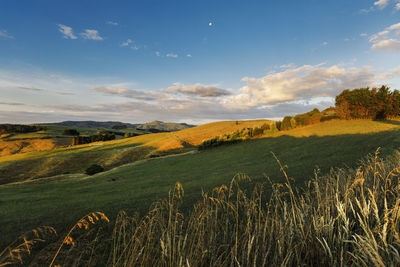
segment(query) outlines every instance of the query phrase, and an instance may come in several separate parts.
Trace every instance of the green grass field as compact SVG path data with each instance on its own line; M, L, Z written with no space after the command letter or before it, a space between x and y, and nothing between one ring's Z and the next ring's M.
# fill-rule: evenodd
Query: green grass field
M272 136L250 140L236 145L224 146L204 151L138 161L91 177L81 174L71 174L14 185L0 185L0 225L1 247L12 241L19 234L40 225L53 225L61 233L87 212L97 210L104 211L111 219L121 209L140 212L147 210L150 204L156 200L167 196L169 189L178 181L182 183L185 190L185 201L188 205L201 196L201 192L210 190L216 186L228 183L237 173L245 173L256 181L268 176L274 181L284 181L278 166L270 152L274 152L279 159L289 167L288 172L290 176L295 178L295 185L303 185L312 175L317 165L321 172L328 172L331 167L357 166L358 161L381 146L383 155L389 155L400 147L400 126L398 122L379 122L359 120L360 121L331 121L279 133ZM103 157L112 157L111 152ZM158 139L165 134L155 135Z

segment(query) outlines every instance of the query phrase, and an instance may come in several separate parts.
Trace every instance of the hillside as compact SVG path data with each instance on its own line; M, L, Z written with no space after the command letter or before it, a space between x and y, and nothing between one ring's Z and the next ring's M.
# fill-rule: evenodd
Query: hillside
M114 127L120 127L125 126L128 128L134 128L146 130L154 129L162 131L176 131L188 128L194 127L194 125L189 125L185 123L167 123L159 121L155 121L142 124L135 124L127 123L116 121L108 121L104 122L96 121L64 121L57 123L52 123L40 124L43 125L53 125L73 127L84 128L102 128L111 129Z
M282 132L233 145L220 147L201 152L192 152L180 155L142 160L89 177L83 174L66 174L24 183L0 186L0 199L7 200L0 202L0 224L4 226L0 231L0 236L5 236L4 242L12 240L17 234L39 225L52 225L62 229L71 225L85 213L95 210L101 210L111 217L115 216L116 211L126 209L134 212L146 210L153 201L166 196L169 189L178 181L183 184L185 191L185 201L189 204L200 197L200 192L210 190L216 186L227 183L238 173L247 173L254 181L265 179L266 174L273 181L283 181L279 168L271 153L273 151L281 161L289 166L288 173L290 177L294 177L295 185L301 185L314 175L314 170L318 165L319 172L326 173L332 167L356 166L359 160L369 153L374 153L377 148L381 146L383 155L390 155L400 147L400 126L398 121L383 122L364 120L330 121ZM111 147L107 150L101 150L100 146L97 154L93 147L77 148L91 153L75 154L80 156L68 165L78 164L82 161L86 161L92 154L108 158L113 154L103 154L112 151ZM162 146L171 136L171 132L137 137L131 139L153 137L153 144ZM237 125L233 122L209 124L214 133ZM60 160L67 160L67 150L63 156L59 155L48 161L59 166L65 166ZM189 138L194 128L178 132L181 138ZM205 126L200 126L199 132L203 138L206 134ZM143 149L142 154L148 153L145 146L137 145L134 149ZM123 148L119 141L114 141L114 146L119 145L119 149ZM141 142L151 143L150 139L140 139ZM47 157L47 152L40 152L41 157ZM249 124L254 122L242 122Z
M212 123L186 129L181 131L150 134L142 135L129 138L111 141L87 144L70 147L63 147L50 150L18 154L8 156L0 157L0 184L15 182L62 174L79 172L83 173L86 168L92 164L99 164L104 166L108 169L124 164L151 157L186 152L192 150L204 140L218 135L235 131L242 128L259 126L270 121L264 120L256 120L254 121L243 121L237 122L229 121Z
M177 131L189 128L195 127L195 125L191 125L184 123L166 123L159 121L155 120L157 121L154 121L142 124L137 125L137 128L140 129L148 130L151 129L156 129L162 131L168 131L166 132L173 131Z

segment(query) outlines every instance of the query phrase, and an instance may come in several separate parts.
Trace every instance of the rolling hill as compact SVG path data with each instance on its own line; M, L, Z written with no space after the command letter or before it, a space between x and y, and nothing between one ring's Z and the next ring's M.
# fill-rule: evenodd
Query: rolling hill
M119 127L123 126L127 126L127 128L134 128L141 129L145 130L154 129L162 131L176 131L188 128L194 127L194 125L190 125L185 123L167 123L159 121L155 121L142 124L135 124L127 123L116 121L108 121L104 122L96 121L62 121L64 122L52 123L46 123L40 125L53 125L73 127L82 128L100 128L111 129L116 126Z
M139 159L135 162L126 164L92 176L88 176L81 173L72 173L28 181L23 179L18 183L0 186L0 225L4 226L0 231L0 236L4 236L3 245L14 238L20 233L40 225L53 225L62 232L84 214L94 210L104 211L111 218L121 209L139 212L146 210L152 202L167 195L169 189L178 181L182 183L185 190L185 203L192 203L201 196L201 191L207 192L216 186L228 183L237 173L246 173L255 181L264 180L266 175L274 182L284 181L279 168L271 153L273 151L281 161L289 166L288 173L290 177L294 177L295 184L300 186L312 176L316 167L319 172L326 173L332 167L353 167L369 153L374 153L379 146L383 155L390 155L400 147L400 123L396 121L346 120L342 121L330 121L265 136L233 145L219 147L199 152L192 149L187 153L156 158ZM101 157L105 158L116 157L118 150L131 149L143 149L142 154L153 153L158 149L167 147L169 142L175 140L177 146L182 139L195 144L207 135L207 128L210 136L239 127L235 122L221 122L202 126L177 132L141 136L123 140L111 141L109 145L91 147L87 146L78 147L73 150L59 150L48 160L59 166L63 166L60 162L75 154L75 161L68 163L74 165L91 158ZM8 163L12 162L11 158L23 155L30 155L31 159L49 157L49 152L19 154L8 158ZM242 122L242 126L263 123L263 121ZM145 144L153 146L149 152ZM19 159L25 164L27 159Z
M237 122L229 121L211 123L175 132L168 132L142 135L124 139L80 145L71 147L62 147L50 150L42 151L36 151L28 153L22 153L0 157L0 184L30 180L43 177L79 172L83 173L86 168L93 164L102 164L106 169L110 169L120 165L148 158L171 154L174 154L196 150L195 146L199 145L202 141L225 133L229 133L242 128L261 126L263 124L271 121L263 120L255 120L253 121L241 121Z

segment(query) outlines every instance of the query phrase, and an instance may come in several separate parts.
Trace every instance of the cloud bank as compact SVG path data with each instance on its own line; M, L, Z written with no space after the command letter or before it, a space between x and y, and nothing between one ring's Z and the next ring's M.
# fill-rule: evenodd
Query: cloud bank
M65 118L101 120L117 120L131 122L141 122L156 120L187 122L196 124L220 120L233 120L263 118L279 118L284 116L308 111L314 108L324 109L334 104L334 97L343 90L371 86L377 86L391 79L400 77L400 67L383 73L378 73L368 66L358 68L339 65L305 65L297 67L293 64L288 64L276 72L271 72L261 77L242 77L243 86L237 89L225 89L220 86L199 83L187 84L178 82L169 87L154 90L132 89L133 84L119 82L107 84L101 79L97 78L90 81L83 81L71 78L52 78L47 74L48 82L44 84L45 76L41 77L36 75L30 80L26 76L16 77L12 80L7 80L10 75L0 77L0 88L16 88L28 91L40 91L41 96L47 100L42 103L29 105L30 111L16 105L6 105L5 103L18 101L1 100L4 107L8 106L19 112L11 112L4 108L1 113L10 115L0 121L14 119L21 122L21 114L26 115L26 122L41 121L48 119ZM75 93L61 96L59 92L69 92L67 88L79 88ZM20 93L9 98L18 100L18 96L26 93ZM55 87L49 86L55 82L61 86ZM23 84L32 84L37 86L27 86ZM26 92L28 98L33 94ZM94 81L99 84L93 86ZM63 101L64 96L69 99ZM44 91L38 88L47 88Z

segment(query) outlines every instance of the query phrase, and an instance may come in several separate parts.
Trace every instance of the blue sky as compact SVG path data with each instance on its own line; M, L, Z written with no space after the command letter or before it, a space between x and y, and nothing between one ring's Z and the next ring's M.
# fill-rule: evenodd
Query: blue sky
M216 1L46 1L25 1L1 0L0 5L0 122L45 122L65 120L116 120L130 122L144 122L152 120L175 121L200 124L208 121L263 118L279 118L285 115L303 112L316 107L322 109L334 104L334 96L344 89L386 84L394 88L400 88L400 0L368 0Z

